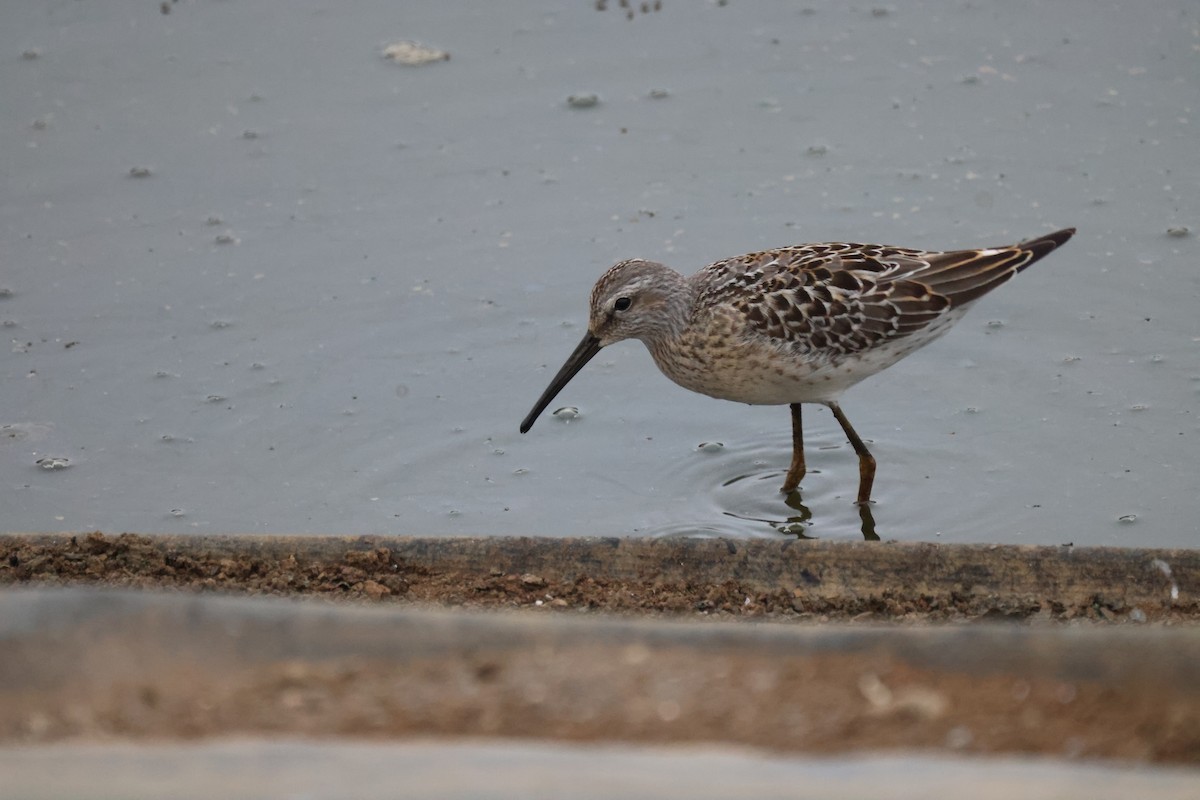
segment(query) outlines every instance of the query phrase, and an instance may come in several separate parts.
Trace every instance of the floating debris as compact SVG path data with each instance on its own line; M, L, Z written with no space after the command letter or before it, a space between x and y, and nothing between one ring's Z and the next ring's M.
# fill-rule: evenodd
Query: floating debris
M564 406L551 413L557 419L567 422L577 419L580 415L580 411L577 407L569 406Z
M567 104L573 108L590 108L599 104L600 100L598 95L594 93L585 93L581 94L571 95L567 98Z
M384 58L399 64L410 66L418 66L450 59L450 54L443 50L423 45L414 41L399 41L384 48L382 54Z
M60 470L69 468L71 464L68 458L62 457L46 457L36 460L36 465L45 470Z

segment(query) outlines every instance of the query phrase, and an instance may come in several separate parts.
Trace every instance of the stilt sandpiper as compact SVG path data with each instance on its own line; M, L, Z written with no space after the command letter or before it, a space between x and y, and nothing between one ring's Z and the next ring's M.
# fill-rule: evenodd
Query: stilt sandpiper
M659 263L638 259L619 262L602 276L591 291L588 331L519 427L525 434L548 404L601 348L625 339L641 339L662 373L682 387L717 398L752 404L790 405L793 430L793 458L780 491L792 492L805 474L801 403L828 405L859 457L858 504L869 503L876 462L837 403L844 390L882 370L945 333L975 301L1072 238L1073 227L1010 246L944 252L851 243L814 243L748 254L718 261L687 277Z

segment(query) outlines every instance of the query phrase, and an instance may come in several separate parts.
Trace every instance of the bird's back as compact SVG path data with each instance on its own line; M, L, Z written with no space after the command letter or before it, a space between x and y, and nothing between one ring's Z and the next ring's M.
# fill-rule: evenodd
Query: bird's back
M809 244L743 255L711 264L689 278L696 292L689 328L668 352L652 353L665 373L688 388L711 395L751 403L820 402L837 397L845 388L884 368L943 334L975 301L1068 240L1075 230L1067 229L1012 246L943 252L851 243Z

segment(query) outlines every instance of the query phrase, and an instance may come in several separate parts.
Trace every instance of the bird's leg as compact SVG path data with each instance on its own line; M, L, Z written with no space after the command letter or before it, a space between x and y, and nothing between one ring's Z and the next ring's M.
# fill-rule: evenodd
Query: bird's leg
M828 402L829 407L846 434L859 459L860 481L856 503L861 504L869 503L875 473L876 461L858 435L854 430L836 402Z
M783 485L780 490L785 493L789 493L797 488L799 483L806 473L806 466L804 454L801 409L801 403L790 404L793 433L793 457Z

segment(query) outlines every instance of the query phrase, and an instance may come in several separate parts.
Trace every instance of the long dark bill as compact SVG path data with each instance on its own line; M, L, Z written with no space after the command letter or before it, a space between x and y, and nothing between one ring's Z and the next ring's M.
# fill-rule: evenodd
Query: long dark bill
M531 428L537 418L542 412L565 386L596 354L601 348L600 341L589 332L574 350L538 400L533 408L520 425L520 431L523 435Z

